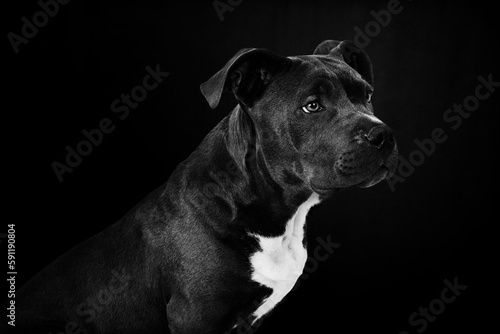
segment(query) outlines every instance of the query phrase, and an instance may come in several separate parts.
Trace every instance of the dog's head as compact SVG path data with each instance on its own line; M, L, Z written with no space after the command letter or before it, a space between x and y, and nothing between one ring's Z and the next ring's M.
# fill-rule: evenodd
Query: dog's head
M328 194L331 190L355 185L363 187L372 186L394 172L397 162L397 147L391 130L374 115L371 101L374 90L372 66L368 55L349 41L342 42L327 40L320 44L312 55L284 57L264 49L242 49L216 74L201 86L201 91L213 109L217 106L224 90L233 92L241 107L234 110L244 114L239 119L247 123L242 129L250 129L244 136L247 141L249 136L253 136L261 150L274 179L281 183L302 183L319 194Z

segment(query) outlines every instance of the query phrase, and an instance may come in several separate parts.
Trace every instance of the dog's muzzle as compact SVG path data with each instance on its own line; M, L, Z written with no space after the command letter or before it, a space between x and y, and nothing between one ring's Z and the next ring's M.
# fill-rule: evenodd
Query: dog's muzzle
M373 167L374 171L370 174L368 178L356 185L359 187L370 187L374 185L388 177L392 176L395 172L397 166L398 156L398 150L392 130L384 124L385 125L378 125L371 128L369 132L360 134L360 137L370 146L378 151L380 155L379 162Z

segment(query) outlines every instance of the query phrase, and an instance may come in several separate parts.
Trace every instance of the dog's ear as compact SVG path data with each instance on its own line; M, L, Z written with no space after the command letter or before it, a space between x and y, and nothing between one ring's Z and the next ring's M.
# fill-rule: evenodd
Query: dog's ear
M229 60L225 66L207 81L200 85L200 89L212 109L216 108L220 100L223 91L232 91L240 102L247 106L251 107L257 98L261 96L265 88L274 75L283 65L288 59L265 49L254 49L243 49L239 51Z
M372 66L371 60L365 51L354 44L351 41L345 40L341 42L334 40L325 40L317 46L313 54L316 55L325 55L342 59L350 66L363 76L362 77L373 87L374 82Z
M322 42L314 49L313 55L328 55L332 49L333 49L338 46L339 43L340 45L340 41L334 40L326 40Z

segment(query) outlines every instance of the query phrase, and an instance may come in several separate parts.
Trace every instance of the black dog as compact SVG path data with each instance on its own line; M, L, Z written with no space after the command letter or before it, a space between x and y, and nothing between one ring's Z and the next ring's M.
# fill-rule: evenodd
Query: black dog
M119 221L67 253L47 267L18 291L16 300L17 314L16 328L27 332L80 333L224 333L235 327L239 318L253 323L276 305L290 291L301 274L307 257L304 236L305 220L308 210L337 189L351 186L370 187L383 179L396 168L397 150L391 130L372 114L373 79L371 63L366 53L349 42L325 41L318 46L312 55L284 57L263 49L245 49L240 51L217 73L200 87L211 108L216 108L224 90L234 93L239 103L208 135L188 159L180 164L167 183L152 193Z

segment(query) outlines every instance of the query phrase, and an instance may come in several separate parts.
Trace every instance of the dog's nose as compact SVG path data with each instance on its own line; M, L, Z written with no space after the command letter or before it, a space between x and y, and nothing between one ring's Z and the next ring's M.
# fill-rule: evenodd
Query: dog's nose
M385 145L383 144L393 145L394 141L394 137L392 132L388 126L382 125L377 125L371 129L368 133L364 134L365 140L372 145L380 149Z

